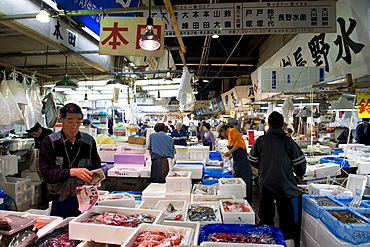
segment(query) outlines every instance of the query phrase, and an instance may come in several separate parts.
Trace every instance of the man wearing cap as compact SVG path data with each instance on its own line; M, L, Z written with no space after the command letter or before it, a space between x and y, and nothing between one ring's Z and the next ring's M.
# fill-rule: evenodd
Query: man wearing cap
M361 123L356 127L356 131L355 142L358 143L368 145L370 145L370 131L369 122L369 118L363 118Z
M27 129L28 135L29 137L33 137L34 139L35 144L35 148L40 149L41 144L45 137L53 133L53 131L49 129L43 127L37 122L33 127L28 130Z
M260 224L274 225L275 209L275 205L274 201L276 201L277 210L279 217L280 228L284 235L285 239L294 239L297 246L299 243L299 234L300 228L294 220L294 211L292 199L298 196L298 190L295 178L293 172L302 181L306 168L306 160L304 154L294 140L286 135L282 127L284 123L284 118L282 114L274 111L270 115L268 119L269 129L266 134L258 138L253 145L248 158L252 166L258 169L259 180L260 206L259 210Z
M246 145L242 136L238 130L223 124L217 125L217 132L219 133L219 137L227 138L228 142L228 147L229 151L223 154L226 157L233 157L233 168L235 177L241 177L246 184L247 188L246 194L247 194L246 198L249 204L252 205L252 173L251 166L247 158Z

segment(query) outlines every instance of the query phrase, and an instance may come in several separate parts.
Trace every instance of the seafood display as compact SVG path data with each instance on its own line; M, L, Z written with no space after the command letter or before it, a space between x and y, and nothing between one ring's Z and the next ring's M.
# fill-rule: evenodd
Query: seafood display
M69 233L68 224L67 226L54 230L53 232L46 235L35 243L30 246L31 247L74 247L78 245L81 241L77 240L73 240L69 239Z
M200 205L191 205L188 210L188 217L190 221L217 221L219 220L215 213L217 210L210 206Z
M366 222L362 220L362 219L355 215L350 213L350 212L341 210L343 211L328 211L329 213L341 222L346 224L357 223L366 223Z
M216 195L217 189L217 187L216 186L208 185L198 185L194 186L195 190L194 188L193 194L202 195Z
M263 244L276 244L276 242L272 234L268 233L222 233L218 232L220 233L213 233L208 235L208 237L207 241L215 242L236 243L242 243Z
M132 197L131 195L123 193L118 193L120 194L116 193L118 194L113 194L105 195L101 197L100 196L98 201L108 200L123 199L131 199Z
M107 212L96 212L91 214L90 218L82 222L84 223L101 224L117 226L128 227L135 228L142 223L149 223L149 224L153 223L155 219L151 216L147 214L140 214L128 215L128 216L120 214L113 213Z
M135 240L135 242L134 247L145 247L166 246L173 246L178 245L180 244L182 239L183 239L183 236L179 234L166 232L156 231L144 231L139 234L139 235Z
M170 174L169 173L168 177L186 177L189 175L187 174L181 174L174 172Z
M310 198L314 200L321 206L342 206L337 203L333 201L328 198L323 197L319 197L315 198L316 197L312 197Z
M250 212L253 210L247 202L239 201L223 201L222 204L223 208L225 212Z
M164 213L164 219L167 220L182 220L184 213L182 210L178 210L172 205L174 204L169 203L166 208L165 212Z

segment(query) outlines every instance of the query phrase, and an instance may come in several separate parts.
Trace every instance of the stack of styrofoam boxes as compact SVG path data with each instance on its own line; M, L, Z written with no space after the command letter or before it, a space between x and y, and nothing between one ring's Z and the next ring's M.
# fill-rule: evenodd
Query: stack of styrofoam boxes
M174 157L175 160L186 160L190 159L190 149L187 147L183 146L175 145L176 153Z
M222 215L224 225L225 224L255 224L255 214L252 208L246 200L242 199L243 200L220 200L221 215Z
M192 186L191 177L192 179L192 172L190 171L170 171L166 177L166 200L184 200L188 202L190 202L191 198L190 194Z
M115 154L114 155L114 167L108 170L108 176L123 177L139 177L140 175L140 169L142 169L145 165L147 158L147 153L117 153Z
M340 175L341 171L340 166L339 164L329 163L322 163L324 164L309 165L306 169L305 180L310 181L320 180L321 179L338 175Z
M205 160L207 165L209 157L209 147L207 146L191 146L189 147L190 153L190 157L188 157L192 160Z
M24 178L6 177L6 182L4 182L0 183L0 187L4 192L4 193L9 195L13 197L17 205L18 211L23 211L27 210L31 207L32 203L32 195L31 180L29 179ZM5 208L11 210L15 210L15 206L13 201L9 199L5 201Z
M165 200L166 198L166 184L164 183L150 183L142 192L142 204L138 207L141 209L154 209L159 200Z
M308 194L320 195L333 196L346 196L350 197L352 196L352 192L349 190L345 188L338 185L326 184L320 184L310 183L308 186Z
M140 177L145 178L150 178L151 176L151 165L152 163L150 158L149 157L146 161L145 166L139 170L140 174ZM170 158L168 158L169 162L169 167L172 168L172 167L174 165L170 164L170 160L171 161L173 160Z
M176 162L173 166L173 171L191 171L192 173L192 179L201 179L203 175L203 167L205 166L206 162L204 159L202 160L176 160Z
M32 194L32 207L35 207L41 204L41 182L33 182L32 180L31 184Z
M230 195L230 194L234 195L236 199L243 199L247 196L246 193L246 185L244 181L240 178L220 178L219 180L218 178L219 184L219 195Z
M114 154L125 151L123 147L116 144L98 144L97 147L99 156L100 156L102 162L104 163L113 164L114 162Z
M127 227L108 225L99 224L83 223L90 218L93 213L110 213L123 215L130 216L128 215L145 214L150 215L154 220L153 224L163 224L163 211L157 210L150 210L135 208L112 207L100 206L95 206L69 222L69 238L72 239L87 241L94 241L100 243L121 245L129 238L132 233L136 232L137 228Z

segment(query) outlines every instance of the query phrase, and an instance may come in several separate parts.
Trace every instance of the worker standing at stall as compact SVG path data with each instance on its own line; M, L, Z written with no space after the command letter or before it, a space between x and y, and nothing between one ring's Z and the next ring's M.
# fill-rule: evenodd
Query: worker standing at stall
M356 134L355 139L356 143L358 143L366 145L370 145L370 133L369 118L363 118L361 123L356 127Z
M177 145L187 146L186 138L187 139L188 139L188 135L186 131L183 127L181 122L177 122L176 124L176 128L171 132L171 136L174 140L174 144Z
M282 127L284 123L284 119L283 115L277 112L272 112L268 119L269 129L266 134L258 138L253 145L248 158L252 166L258 169L260 198L260 206L259 210L260 224L274 225L275 209L275 200L279 217L280 228L284 235L285 239L294 239L296 245L299 244L298 240L299 238L300 228L294 220L294 211L292 199L298 196L298 190L295 178L293 172L295 173L299 180L303 180L306 168L306 160L304 155L299 146L295 143L293 139L286 135Z
M217 131L221 137L225 137L228 141L228 147L229 151L223 154L226 157L233 158L233 168L235 177L241 177L246 184L247 188L246 194L247 194L246 198L250 205L252 205L252 173L251 166L248 160L247 156L246 145L242 136L238 130L234 128L230 128L229 126L223 124L217 125Z
M86 133L79 131L83 115L80 107L72 102L64 106L60 111L59 117L63 127L61 131L52 134L46 137L41 145L39 161L39 169L45 182L47 183L48 193L48 197L52 202L52 206L50 215L55 216L60 216L64 218L68 217L77 216L81 213L78 209L79 205L76 195L76 187L92 181L92 174L91 170L97 169L101 167L101 161L97 151L96 143L93 137Z
M151 172L150 183L165 183L165 178L169 171L169 167L168 158L174 158L175 153L176 153L174 144L174 140L165 133L165 123L157 123L154 128L155 133L149 134L149 140L148 149L150 154L152 163L151 168Z

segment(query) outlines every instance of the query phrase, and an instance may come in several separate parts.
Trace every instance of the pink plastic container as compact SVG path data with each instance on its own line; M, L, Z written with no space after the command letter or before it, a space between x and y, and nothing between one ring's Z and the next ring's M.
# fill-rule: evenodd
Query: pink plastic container
M117 153L115 154L114 155L114 164L132 164L145 165L146 160L147 158L147 154L145 153Z

